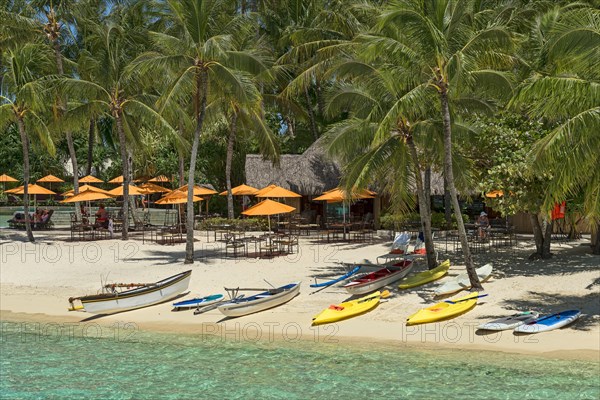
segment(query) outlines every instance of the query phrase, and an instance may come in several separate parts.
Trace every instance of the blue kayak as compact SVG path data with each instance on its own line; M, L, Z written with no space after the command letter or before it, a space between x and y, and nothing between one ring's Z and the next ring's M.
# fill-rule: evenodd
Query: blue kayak
M320 287L324 287L332 285L336 283L344 280L357 273L361 267L357 266L352 270L340 277L332 280L321 283L315 283L310 285L310 287L316 288Z
M202 307L217 303L222 301L225 295L219 294L207 296L200 298L196 298L175 303L173 303L173 307L177 309L182 308L189 308Z
M580 310L567 310L557 313L540 317L528 323L519 326L515 328L514 332L527 333L538 333L557 329L565 326L573 322L579 318L581 314Z

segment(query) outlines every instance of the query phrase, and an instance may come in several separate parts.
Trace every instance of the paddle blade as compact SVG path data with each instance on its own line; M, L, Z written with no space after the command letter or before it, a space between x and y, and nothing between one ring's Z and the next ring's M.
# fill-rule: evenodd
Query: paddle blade
M391 293L390 294L389 290L383 290L385 291L381 292L380 297L382 298L386 298L390 297Z

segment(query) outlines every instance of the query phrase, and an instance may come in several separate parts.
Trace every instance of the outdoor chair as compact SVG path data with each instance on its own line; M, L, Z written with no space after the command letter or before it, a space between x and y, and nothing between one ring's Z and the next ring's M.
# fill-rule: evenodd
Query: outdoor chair
M278 239L279 249L280 252L285 252L289 254L293 254L293 250L295 246L297 251L299 244L299 240L298 235L285 235Z
M235 259L239 254L246 256L247 252L246 241L239 239L233 234L228 233L224 235L225 243L225 256L228 256L229 251L232 251Z
M265 255L271 256L277 251L279 251L279 247L277 243L270 237L266 237L264 241L260 243L259 256L260 257L262 257L264 251Z

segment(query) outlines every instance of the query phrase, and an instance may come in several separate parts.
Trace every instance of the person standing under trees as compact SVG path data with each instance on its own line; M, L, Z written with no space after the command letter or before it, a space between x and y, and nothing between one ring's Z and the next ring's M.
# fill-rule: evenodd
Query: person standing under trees
M488 235L488 230L490 226L490 223L486 212L484 211L483 210L477 220L479 239L483 240L487 239Z

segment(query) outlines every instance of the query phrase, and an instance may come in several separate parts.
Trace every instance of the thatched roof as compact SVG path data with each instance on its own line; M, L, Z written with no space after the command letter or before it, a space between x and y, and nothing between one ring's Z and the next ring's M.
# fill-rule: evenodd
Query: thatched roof
M289 154L280 156L280 163L279 167L274 167L270 161L266 160L260 155L252 154L246 155L245 171L247 184L254 187L261 188L271 184L275 184L303 195L319 195L326 190L332 189L338 186L340 178L340 170L337 164L327 157L318 140L302 154Z

